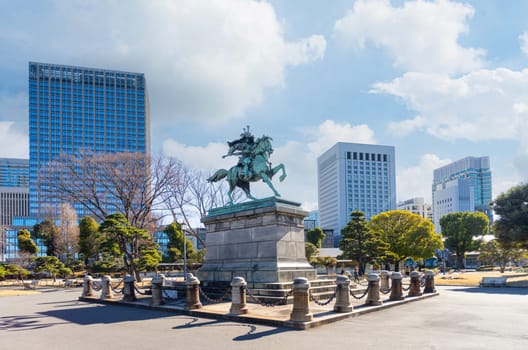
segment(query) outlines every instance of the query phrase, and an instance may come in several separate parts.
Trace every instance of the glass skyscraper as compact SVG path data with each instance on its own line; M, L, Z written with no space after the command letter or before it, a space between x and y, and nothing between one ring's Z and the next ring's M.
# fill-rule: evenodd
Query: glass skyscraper
M91 152L95 154L123 152L131 152L150 153L149 118L148 94L144 74L91 68L42 63L29 62L29 125L30 149L29 172L30 216L42 218L48 213L57 211L59 196L48 195L47 171L57 171L48 167L48 163L64 155L74 155L80 152ZM84 215L80 206L74 206L80 216Z
M432 190L433 206L433 215L436 232L441 232L440 221L441 217L451 212L478 211L484 212L492 222L493 216L490 204L492 200L492 181L489 156L483 157L467 157L454 162L434 170Z
M318 187L319 223L321 228L333 231L335 236L340 236L341 230L350 220L350 213L358 210L364 212L367 219L381 212L396 209L395 158L395 150L393 146L389 146L349 143L339 142L324 153L318 159Z
M13 252L17 250L17 242L16 231L14 236L9 234L13 223L13 216L27 216L29 209L29 163L27 159L0 158L0 261L5 261L7 256L11 256Z

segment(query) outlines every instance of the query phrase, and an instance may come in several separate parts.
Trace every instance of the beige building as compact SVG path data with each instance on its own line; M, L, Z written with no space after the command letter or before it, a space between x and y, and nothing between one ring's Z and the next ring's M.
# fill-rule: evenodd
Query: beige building
M432 206L424 201L424 197L419 197L415 198L412 198L398 203L398 210L406 210L412 213L420 215L421 217L429 219L433 222L433 215Z

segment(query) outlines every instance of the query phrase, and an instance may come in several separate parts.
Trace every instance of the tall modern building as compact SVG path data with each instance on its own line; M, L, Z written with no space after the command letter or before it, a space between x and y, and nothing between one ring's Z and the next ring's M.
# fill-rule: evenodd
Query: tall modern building
M489 157L486 156L482 157L467 157L454 162L434 170L432 190L433 206L433 213L435 228L437 232L441 232L440 222L440 218L451 212L478 211L484 212L489 218L491 223L493 217L490 203L492 200L492 181Z
M321 228L333 230L335 236L340 236L341 230L350 220L350 212L358 210L363 211L368 219L381 212L396 209L395 158L395 148L391 146L374 145L338 142L318 158L318 187L319 221Z
M86 151L96 153L137 152L150 154L149 123L149 108L147 88L144 74L91 68L42 63L29 62L29 125L30 149L29 174L30 216L38 218L50 212L57 212L57 208L60 204L57 196L45 194L50 187L48 172L57 170L48 168L48 163L63 155L70 155ZM75 206L79 216L84 215L80 206Z
M7 232L13 224L13 217L18 216L27 216L29 212L29 161L25 159L0 158L0 261L5 261L8 253L16 249L17 242L8 237Z
M417 198L412 198L404 201L398 202L398 210L406 210L412 213L419 215L423 218L429 219L429 220L433 221L433 216L432 207L430 204L426 203L423 197L415 197Z

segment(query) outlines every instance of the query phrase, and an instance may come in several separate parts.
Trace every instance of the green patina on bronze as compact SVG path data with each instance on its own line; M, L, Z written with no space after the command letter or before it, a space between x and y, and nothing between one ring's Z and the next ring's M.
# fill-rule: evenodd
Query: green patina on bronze
M262 208L267 208L275 206L278 204L281 204L290 207L294 209L299 209L301 204L296 202L286 200L274 197L269 197L262 199L258 199L246 202L235 204L231 206L215 208L209 210L208 213L207 218L209 218L227 214L231 214L244 211L250 210L254 210Z
M241 188L249 199L257 200L251 195L250 188L250 182L255 182L261 180L267 184L273 192L275 196L280 197L280 195L273 186L271 180L277 172L283 171L279 179L282 182L286 176L285 168L282 163L274 167L269 160L270 155L274 152L271 144L272 138L264 135L256 140L249 130L249 125L243 131L239 139L227 142L229 149L227 153L223 158L230 156L239 156L238 163L228 170L224 169L217 170L213 175L206 180L210 182L215 182L225 178L229 184L228 196L230 200L230 204L233 205L232 193L236 187Z

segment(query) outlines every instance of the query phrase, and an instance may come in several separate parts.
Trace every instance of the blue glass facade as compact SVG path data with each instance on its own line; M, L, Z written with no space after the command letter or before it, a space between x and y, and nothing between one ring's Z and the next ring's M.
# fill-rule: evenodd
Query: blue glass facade
M30 215L34 217L45 217L44 213L49 214L50 210L55 211L59 204L56 196L45 194L49 188L46 178L47 164L60 156L85 151L96 153L136 152L150 153L148 96L144 74L81 67L29 62L29 118L30 156L29 165ZM84 214L79 207L74 205L80 217Z
M27 159L5 158L0 158L0 187L14 187L25 188L29 187L29 162Z
M487 157L467 157L442 167L434 170L433 184L432 188L433 208L433 212L435 228L438 233L441 229L439 223L441 217L451 212L468 211L480 211L485 213L492 223L493 215L490 204L492 200L492 176L490 166L490 159Z

